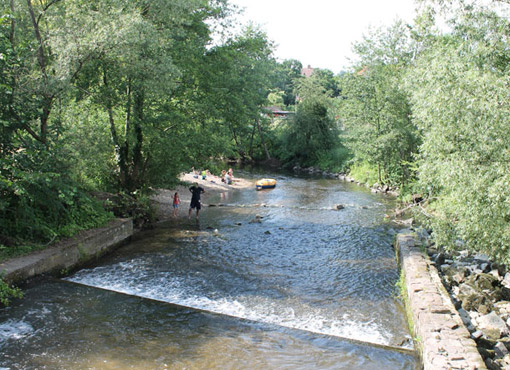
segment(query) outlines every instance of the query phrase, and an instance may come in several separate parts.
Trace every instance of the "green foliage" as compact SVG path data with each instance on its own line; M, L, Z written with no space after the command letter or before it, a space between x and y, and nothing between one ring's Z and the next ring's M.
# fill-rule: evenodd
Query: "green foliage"
M297 106L297 110L295 115L292 119L288 119L280 129L280 135L281 149L280 158L287 162L304 166L311 166L316 165L319 161L319 156L322 160L330 161L325 158L334 158L329 152L338 148L339 143L338 136L339 132L336 123L332 117L329 109L331 104L327 97L322 92L322 88L315 80L308 80L301 84L300 96L303 96L303 101Z
M413 162L420 140L419 133L411 118L411 112L408 95L403 86L403 74L411 60L411 51L413 47L405 27L399 22L385 30L377 30L355 46L360 60L352 73L343 75L341 79L342 99L339 105L339 113L345 128L346 145L353 153L356 162L362 161L377 167L377 182L403 186L413 175L409 165Z
M500 17L492 12L471 10L456 16L454 32L450 35L438 37L416 62L408 79L415 119L423 133L423 142L419 159L420 184L424 193L429 196L429 222L433 229L437 243L454 249L459 240L469 249L487 253L501 262L510 264L510 177L509 173L510 150L507 138L510 134L509 105L504 103L510 100L509 90L510 76L508 66L508 30L510 26L507 18Z
M24 151L0 160L2 171L0 175L0 194L2 195L0 205L0 227L4 236L14 240L16 245L21 242L44 243L49 242L58 237L70 236L81 230L96 227L102 225L111 218L110 214L104 211L99 203L85 194L77 184L62 174L54 171L50 171L50 167L58 168L58 164L52 157L47 155L42 151L36 155L28 151ZM38 163L33 160L39 158Z
M4 306L8 306L9 305L12 298L22 298L23 294L21 290L17 287L13 287L8 284L2 279L0 277L0 304Z
M349 169L349 174L351 177L364 184L367 184L371 186L378 183L378 172L377 167L367 162L357 162L351 165Z
M105 201L105 208L117 217L126 218L132 218L133 220L134 227L141 228L151 224L155 219L155 213L149 198L145 195L139 194L135 194L136 196L124 193L119 193L109 197Z
M289 106L294 106L296 103L296 92L295 90L297 81L303 77L301 76L302 64L297 60L284 60L281 64L277 64L275 73L276 75L275 77L276 85L283 93L283 104L288 107Z
M329 150L321 150L316 153L318 167L323 170L327 170L331 172L347 172L347 164L351 157L350 151L339 142L338 146Z

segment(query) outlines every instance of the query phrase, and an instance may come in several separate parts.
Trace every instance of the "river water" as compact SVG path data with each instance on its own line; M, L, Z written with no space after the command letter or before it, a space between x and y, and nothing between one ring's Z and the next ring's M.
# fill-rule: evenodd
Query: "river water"
M26 287L25 298L0 311L0 368L13 369L365 369L419 369L420 365L413 352L402 303L396 298L398 274L392 242L396 229L383 217L392 210L393 200L339 180L279 176L277 188L258 192L253 189L218 195L204 194L203 202L217 207L203 207L199 223L185 219L163 223L102 260L63 279L49 278ZM345 209L333 210L334 204L343 204Z

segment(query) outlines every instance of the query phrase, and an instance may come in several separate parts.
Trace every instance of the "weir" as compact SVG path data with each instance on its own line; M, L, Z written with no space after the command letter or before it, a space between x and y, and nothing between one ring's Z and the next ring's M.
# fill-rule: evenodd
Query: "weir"
M145 231L112 253L63 279L50 279L26 291L24 302L0 313L0 344L7 360L3 366L14 368L77 368L94 367L108 369L135 367L143 370L195 368L219 369L230 368L309 368L325 370L348 368L380 370L405 370L421 368L407 324L403 304L397 297L398 268L392 243L397 228L384 217L394 208L394 200L335 180L288 178L282 177L277 188L267 192L242 191L225 194L204 193L204 202L220 206L205 207L200 214L200 223L187 219L187 209L180 210L178 219L159 223L155 229Z
M214 315L225 316L249 322L261 323L267 325L280 326L285 328L324 336L328 336L351 342L355 344L374 347L408 354L415 355L415 349L413 348L401 346L396 346L389 344L384 344L337 335L323 332L319 330L305 329L293 326L264 321L258 321L240 316L206 309L195 306L181 304L176 302L171 302L161 299L151 298L141 295L131 294L120 291L91 285L66 279L62 279L62 281L71 284L75 284L108 291L124 295L167 304L178 307L196 310L196 311L209 313Z

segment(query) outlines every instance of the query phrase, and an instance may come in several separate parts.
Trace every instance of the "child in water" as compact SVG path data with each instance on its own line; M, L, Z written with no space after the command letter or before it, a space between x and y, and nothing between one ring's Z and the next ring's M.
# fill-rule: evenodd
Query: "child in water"
M175 192L174 196L173 197L173 213L172 215L174 218L177 217L178 208L180 203L180 199L178 193L179 192Z

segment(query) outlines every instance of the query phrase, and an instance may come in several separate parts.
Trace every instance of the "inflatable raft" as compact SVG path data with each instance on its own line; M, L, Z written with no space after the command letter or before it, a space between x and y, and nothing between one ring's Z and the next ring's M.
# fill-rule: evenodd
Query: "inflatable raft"
M276 180L274 179L261 179L256 182L256 189L258 190L267 189L271 189L275 187L276 185Z

